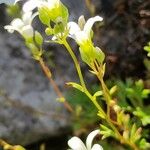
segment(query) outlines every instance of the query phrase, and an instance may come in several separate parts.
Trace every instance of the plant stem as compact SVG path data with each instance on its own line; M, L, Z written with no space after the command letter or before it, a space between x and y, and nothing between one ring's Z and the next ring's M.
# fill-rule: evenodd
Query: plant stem
M69 112L73 112L73 108L71 106L66 100L62 93L55 82L52 78L52 75L50 70L44 62L42 58L40 58L39 61L40 66L41 66L43 71L50 82L53 87L53 88L58 96L59 96L59 98L63 100L64 105L67 109Z
M86 87L83 77L79 63L72 49L66 40L66 39L62 41L63 46L64 45L71 56L73 60L78 74L80 81L81 84L84 89L86 89Z
M123 137L112 122L110 118L110 108L109 103L111 99L111 97L109 93L109 91L103 80L103 78L99 78L99 79L101 83L104 94L105 100L106 98L107 106L107 114L106 114L97 101L89 92L86 87L83 77L79 63L73 51L70 46L66 40L63 40L62 43L66 48L71 56L73 60L79 77L80 81L81 84L84 89L84 92L89 98L100 112L103 113L104 116L107 122L116 134L118 139L120 140L120 142L131 146L134 150L139 150L137 146L135 144L130 142L130 141L125 140Z

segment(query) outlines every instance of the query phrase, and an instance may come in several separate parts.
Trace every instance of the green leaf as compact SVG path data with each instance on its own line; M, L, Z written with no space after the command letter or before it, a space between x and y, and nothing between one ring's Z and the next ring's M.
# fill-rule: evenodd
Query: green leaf
M95 58L93 59L95 59L101 64L102 64L105 58L105 55L99 47L95 47L95 49L93 53L94 53Z
M42 55L42 51L37 48L33 43L26 43L27 46L30 50L32 54L34 59L39 60L40 59Z
M103 119L105 119L106 118L104 114L102 113L104 112L98 111L97 115Z
M87 41L80 44L79 44L80 46L79 51L80 49L80 53L83 63L84 61L87 65L92 66L90 65L96 61L100 64L102 64L105 58L105 54L102 52L100 48L96 47L95 48L90 40L87 40Z
M70 82L66 83L66 84L75 88L82 92L84 92L84 88L80 85L76 83L72 82Z
M150 118L149 120L150 116L150 115L147 114L139 107L135 109L137 110L133 112L133 114L141 119L143 126L145 126L149 124L150 124Z
M103 92L102 91L98 91L92 96L94 97L98 97L103 95Z
M101 124L100 127L100 132L103 136L102 135L102 139L104 139L108 137L115 137L115 135L114 131L113 131L107 127Z
M62 33L64 30L64 26L62 22L58 23L54 26L54 34Z
M149 149L150 147L150 143L147 142L146 139L142 138L139 143L139 145L140 149L144 149L142 150Z
M141 138L141 128L138 128L137 130L136 124L133 124L130 132L130 141L134 143Z
M117 90L117 86L116 85L114 86L110 89L110 95L113 95Z
M41 34L37 31L35 31L35 41L40 47L43 43L43 38Z
M144 46L144 50L150 52L150 46Z
M62 23L66 24L68 21L69 13L67 7L65 7L61 2L61 11L62 17L64 22Z
M39 14L39 18L43 24L48 25L46 26L50 26L50 22L49 11L47 7L43 6L44 7L40 7L38 10Z
M150 89L144 89L142 92L142 98L148 98L148 97L150 93Z
M144 50L148 52L147 56L150 57L150 41L147 46L144 46Z
M136 129L137 131L136 124L133 124L130 132L130 139L132 142L132 139L135 135Z

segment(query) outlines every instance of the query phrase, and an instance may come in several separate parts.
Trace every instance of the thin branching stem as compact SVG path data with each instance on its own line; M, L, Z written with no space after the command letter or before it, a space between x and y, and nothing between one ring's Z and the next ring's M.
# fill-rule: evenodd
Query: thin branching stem
M74 63L79 77L80 81L81 84L84 89L86 89L86 87L83 77L81 70L80 65L72 49L66 40L63 40L62 43L66 48L70 55L73 60Z
M67 101L60 90L56 83L52 78L52 75L50 70L45 63L41 57L39 60L39 62L41 67L46 76L50 82L50 83L53 87L53 88L58 96L59 96L59 98L63 100L64 105L69 112L73 112L73 108L71 106Z
M93 97L87 89L84 81L80 66L78 61L72 49L66 40L63 40L62 43L64 45L71 56L73 60L79 77L80 81L81 84L84 89L84 92L87 96L93 103L100 112L101 113L102 113L105 118L106 122L108 123L115 133L117 138L120 140L120 143L126 144L133 148L135 150L139 150L139 149L135 144L131 142L126 140L120 133L115 125L113 124L111 119L110 118L110 108L109 103L111 99L111 97L108 89L103 80L103 78L99 78L99 79L101 83L104 94L105 100L106 98L107 106L107 113L105 113L105 112L99 104L96 99L96 98Z

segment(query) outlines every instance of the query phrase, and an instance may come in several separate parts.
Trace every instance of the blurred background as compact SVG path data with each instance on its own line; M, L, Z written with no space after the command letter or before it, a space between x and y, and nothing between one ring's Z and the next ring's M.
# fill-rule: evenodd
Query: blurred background
M74 135L83 135L86 133L99 126L99 121L96 117L96 111L93 106L91 106L86 97L81 93L64 86L67 81L78 81L77 75L72 61L66 51L62 46L55 44L45 44L44 47L45 50L44 57L47 64L51 69L54 75L54 79L71 104L80 115L77 117L72 116L67 111L63 104L57 101L57 96L48 81L37 62L32 58L30 53L26 47L21 36L16 33L14 34L10 34L4 30L4 26L10 23L13 18L12 16L18 17L19 6L8 8L3 3L0 7L0 138L1 138L11 143L24 145L27 149L36 150L40 149L41 144L44 143L47 150L66 150L68 138ZM105 77L110 88L113 83L126 87L128 83L132 86L134 80L141 78L143 81L144 87L150 88L150 82L149 78L150 72L150 67L148 71L150 63L146 56L146 52L142 49L150 40L150 0L61 0L68 7L70 14L70 21L77 21L80 15L84 15L86 19L96 15L101 15L104 19L103 25L95 26L93 30L95 31L94 39L94 43L102 49L106 55L106 61L107 69ZM87 86L94 92L99 87L96 79L90 74L86 65L81 63L82 69L87 82ZM42 33L44 28L37 18L33 22L34 27ZM70 42L79 60L80 58L77 45L71 40L68 42Z

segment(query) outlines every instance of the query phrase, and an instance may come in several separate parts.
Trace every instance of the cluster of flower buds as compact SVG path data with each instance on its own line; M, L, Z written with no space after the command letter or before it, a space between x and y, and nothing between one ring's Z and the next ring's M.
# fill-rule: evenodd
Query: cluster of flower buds
M67 37L67 36L72 38L76 41L79 46L81 57L84 62L91 67L92 64L96 61L100 64L102 64L104 60L105 56L101 49L97 47L95 47L92 41L92 27L95 22L100 22L104 19L102 17L98 16L91 18L86 22L84 18L84 16L79 17L78 24L74 22L69 22L68 24L68 17L69 15L68 10L63 4L60 0L28 0L23 6L23 15L22 19L16 18L18 19L13 20L10 25L4 27L10 32L12 32L15 30L19 32L26 40L27 41L32 38L34 34L33 33L34 31L31 25L31 23L33 19L36 15L34 15L38 13L40 21L47 26L45 33L48 35L53 35L52 41L53 40L59 40ZM20 0L8 0L4 1L1 1L0 3L12 4L17 2ZM32 14L32 12L36 7L38 11L38 12L34 14Z

